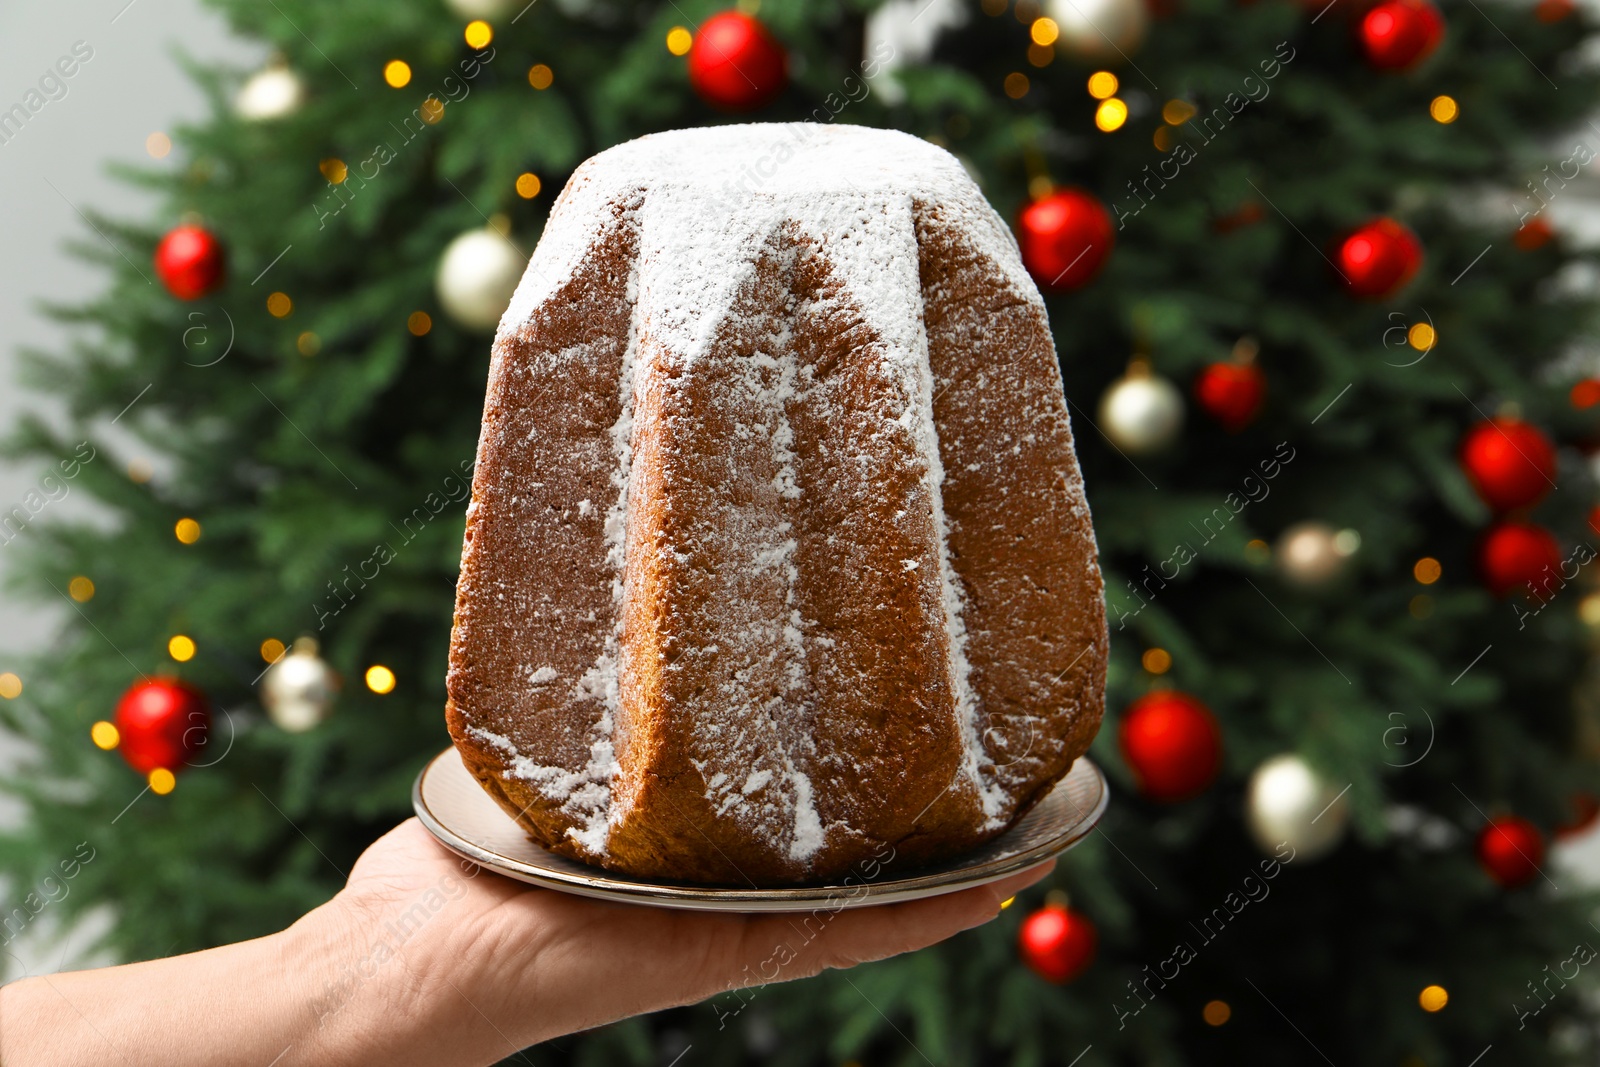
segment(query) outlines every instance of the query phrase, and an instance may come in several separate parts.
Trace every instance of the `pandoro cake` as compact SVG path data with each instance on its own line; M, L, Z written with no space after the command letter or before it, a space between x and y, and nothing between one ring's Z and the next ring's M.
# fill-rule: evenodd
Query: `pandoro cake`
M953 155L907 134L847 126L759 123L661 133L616 146L581 164L563 191L495 338L459 581L448 680L447 725L466 767L540 846L632 876L761 887L838 878L864 862L901 867L952 857L1006 830L1085 752L1102 718L1107 639L1101 576L1046 311L1009 231Z

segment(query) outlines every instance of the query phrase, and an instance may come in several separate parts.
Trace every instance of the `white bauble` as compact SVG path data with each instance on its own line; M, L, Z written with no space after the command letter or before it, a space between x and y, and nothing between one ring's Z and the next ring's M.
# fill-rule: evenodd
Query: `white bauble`
M1102 430L1117 447L1128 453L1141 454L1157 451L1172 443L1181 429L1184 416L1184 403L1180 392L1170 381L1146 370L1134 369L1113 384L1102 398L1099 410Z
M1269 759L1257 768L1250 779L1246 804L1246 820L1253 838L1264 853L1274 854L1280 845L1286 843L1293 849L1295 861L1315 859L1332 851L1344 838L1350 816L1347 792L1327 782L1297 755L1286 754Z
M243 85L235 98L234 109L240 117L253 121L265 121L284 117L298 110L305 98L305 86L297 73L280 62L266 67L252 75Z
M445 0L445 6L454 14L462 18L491 20L500 18L517 10L519 6L517 0Z
M495 230L486 228L466 231L448 245L441 259L436 278L436 292L443 309L459 324L472 330L493 331L506 309L527 265L527 259L508 238Z
M264 674L261 683L261 699L273 723L287 732L304 732L321 723L330 713L339 685L338 675L319 657L317 643L308 637L296 640L292 651L278 659Z
M1331 583L1344 573L1347 561L1360 546L1360 537L1354 530L1337 530L1327 523L1309 520L1288 527L1279 537L1274 554L1280 573L1290 583L1306 588L1314 588Z
M1147 32L1149 20L1145 0L1049 0L1046 11L1059 28L1058 47L1075 56L1088 60L1112 62L1131 56L1141 45Z

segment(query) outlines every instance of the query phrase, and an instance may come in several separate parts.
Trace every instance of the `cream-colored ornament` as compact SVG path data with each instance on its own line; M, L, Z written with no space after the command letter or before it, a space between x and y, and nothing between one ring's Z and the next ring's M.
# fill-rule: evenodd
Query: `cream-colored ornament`
M240 117L253 121L267 121L280 118L296 112L304 102L306 94L302 79L280 59L275 61L254 74L243 85L235 98L234 109Z
M1250 779L1246 804L1246 820L1252 836L1260 848L1269 855L1275 854L1281 845L1286 844L1293 849L1295 861L1312 860L1331 852L1344 838L1350 818L1348 792L1322 778L1299 755L1285 754L1268 760L1259 766Z
M1137 359L1131 362L1125 376L1114 382L1101 399L1099 410L1101 429L1118 448L1130 454L1145 454L1158 451L1175 441L1182 427L1184 416L1184 403L1181 393L1169 380L1154 373L1145 360Z
M1128 58L1143 44L1148 28L1149 20L1145 0L1049 0L1045 9L1060 31L1056 47L1084 60L1112 63Z
M318 654L318 643L308 636L296 640L291 650L269 667L261 680L261 699L273 723L287 732L302 732L312 729L328 717L340 684L338 676Z
M1333 582L1343 574L1348 560L1360 548L1360 535L1352 529L1338 530L1324 522L1309 520L1288 527L1280 536L1274 550L1275 562L1286 581L1304 588L1316 588Z
M493 331L506 309L527 265L527 257L517 250L509 237L491 228L469 230L452 240L441 259L436 278L436 294L445 311L460 325L478 331Z

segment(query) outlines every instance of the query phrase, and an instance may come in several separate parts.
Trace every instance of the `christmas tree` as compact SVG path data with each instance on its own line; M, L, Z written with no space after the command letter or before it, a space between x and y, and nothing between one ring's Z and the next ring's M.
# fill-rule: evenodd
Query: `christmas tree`
M1104 564L1113 635L1106 723L1092 753L1116 791L1101 827L1001 921L928 952L607 1027L540 1049L541 1062L657 1064L693 1048L696 1063L1593 1063L1591 903L1544 859L1548 840L1596 810L1596 713L1593 487L1582 454L1596 445L1600 383L1581 377L1592 312L1583 253L1550 220L1597 144L1583 120L1598 83L1579 51L1591 27L1570 3L1151 0L894 4L752 0L730 15L709 2L398 3L216 0L241 34L269 43L281 57L253 76L196 65L213 117L175 135L177 166L127 174L167 196L156 219L94 219L82 246L111 276L104 294L58 307L80 342L34 361L34 384L70 401L71 431L32 421L13 434L12 450L50 466L39 491L0 519L34 596L72 601L72 624L48 655L0 683L4 726L31 744L35 758L4 787L28 805L26 825L0 838L5 940L107 901L117 909L109 944L123 959L169 954L274 931L332 895L362 848L408 813L413 776L442 746L445 654L492 327L566 177L589 154L650 131L752 118L899 127L956 152L1009 220L1048 299ZM113 522L67 523L44 510L64 487L93 497ZM112 448L111 423L140 446Z

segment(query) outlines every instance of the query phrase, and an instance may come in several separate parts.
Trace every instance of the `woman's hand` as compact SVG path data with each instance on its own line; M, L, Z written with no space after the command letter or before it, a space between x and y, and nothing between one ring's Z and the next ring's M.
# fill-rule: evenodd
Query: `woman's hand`
M349 1065L468 1067L491 1064L530 1044L636 1014L728 994L728 1012L739 1003L730 990L764 982L790 980L927 946L997 916L1001 901L1047 875L1047 863L988 886L903 904L763 916L689 912L608 903L522 885L458 860L411 818L367 849L340 893L280 934L179 957L90 971L26 978L0 989L0 1062L7 1067L97 1067L109 1061L131 1067L345 1067Z

